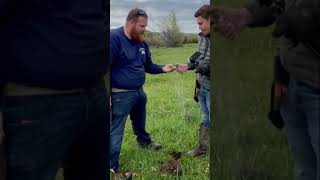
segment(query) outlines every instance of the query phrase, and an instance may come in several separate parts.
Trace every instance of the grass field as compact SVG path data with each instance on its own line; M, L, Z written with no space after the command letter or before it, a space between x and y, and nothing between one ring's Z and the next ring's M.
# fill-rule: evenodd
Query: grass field
M272 27L268 28L260 28L247 30L243 32L238 40L232 41L226 40L214 33L213 64L213 70L212 86L214 97L212 98L213 104L212 120L214 129L211 132L214 137L211 145L210 174L212 179L221 180L293 180L293 163L288 149L286 137L284 131L279 131L272 126L267 118L267 113L269 109L269 98L273 69L273 55L276 47L275 42L271 37L271 33ZM217 0L212 3L218 5L222 4L227 6L242 7L245 1L227 0L228 1Z
M271 28L265 29L258 28L254 30L246 30L238 40L230 42L213 33L213 44L211 52L213 61L212 85L213 103L211 112L212 122L210 162L207 156L199 158L194 158L183 156L181 160L184 174L180 179L197 180L206 179L210 176L212 180L293 180L293 163L288 148L286 137L284 131L279 131L272 126L267 118L267 113L269 109L269 101L270 87L272 80L273 54L276 47L274 40L270 38ZM192 99L193 95L194 81L195 76L192 71L182 75L175 72L170 74L152 75L147 75L147 80L144 87L148 97L147 129L155 141L161 143L164 147L159 151L153 151L141 149L137 146L129 120L126 127L125 136L120 161L123 171L127 169L140 173L136 179L147 180L176 179L176 177L165 174L161 174L159 170L162 163L170 158L169 152L174 150L185 152L196 146L197 139L196 131L201 121L201 115L199 107ZM173 63L184 63L187 59L196 49L196 44L190 44L180 48L152 48L153 61L160 64ZM242 1L229 0L224 3L239 6Z
M120 160L123 170L129 169L137 172L141 175L137 179L143 179L147 180L156 179L174 179L176 177L160 173L160 165L165 161L171 158L169 152L175 150L185 152L196 146L197 142L197 129L201 121L201 115L199 105L193 101L193 96L194 82L195 76L194 72L190 71L183 75L181 75L176 72L166 74L154 75L147 75L147 79L144 87L148 97L147 112L147 129L155 142L159 142L163 145L163 149L159 151L155 151L145 150L138 147L133 134L129 119L126 128L124 142ZM181 48L151 48L154 63L161 64L174 63L185 63L190 55L197 49L196 44L188 44ZM207 156L196 158L182 156L181 160L184 174L180 179L208 179L209 173L209 164Z
M193 94L195 75L193 70L182 75L176 72L157 75L153 75L147 74L147 77L144 88L148 96L147 113L147 129L154 141L162 144L164 148L158 151L148 150L139 148L136 142L135 137L132 131L130 120L127 121L124 140L120 157L120 164L123 172L128 169L132 171L137 172L140 176L133 178L138 180L169 179L177 179L177 177L167 174L160 173L160 165L171 158L168 152L175 151L185 152L197 146L197 131L198 127L201 122L201 114L199 106L193 99ZM197 50L197 44L188 44L180 48L151 48L154 63L161 64L174 63L185 63L190 55ZM203 156L198 158L194 158L182 155L181 159L183 171L183 176L179 177L182 180L205 180L209 179L209 160L208 156ZM55 180L62 180L61 172Z
M289 155L285 133L279 131L273 127L267 118L267 113L269 109L269 96L272 79L273 47L273 42L266 36L260 35L253 38L255 33L268 33L267 31L255 30L249 37L245 32L244 37L232 43L222 39L216 38L216 43L220 43L216 47L216 58L221 62L214 62L214 77L212 82L214 109L212 116L214 127L211 136L215 136L214 141L211 141L213 147L211 153L211 175L217 179L234 180L243 179L248 180L253 179L292 180L292 162Z

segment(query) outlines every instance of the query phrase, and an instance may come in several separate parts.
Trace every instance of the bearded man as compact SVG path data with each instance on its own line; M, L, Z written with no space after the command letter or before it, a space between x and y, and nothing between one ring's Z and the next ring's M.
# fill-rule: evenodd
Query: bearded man
M161 149L161 145L153 142L149 134L145 129L146 121L146 110L147 96L143 89L143 85L145 81L145 73L156 74L171 72L175 69L172 64L162 65L153 64L151 57L151 53L148 45L144 40L144 34L146 31L148 17L145 11L141 9L135 8L128 13L125 26L112 30L110 36L110 72L111 94L111 98L112 116L110 126L110 168L117 173L119 170L119 158L126 120L129 115L131 120L133 131L136 136L138 145L143 148L151 148L156 150Z

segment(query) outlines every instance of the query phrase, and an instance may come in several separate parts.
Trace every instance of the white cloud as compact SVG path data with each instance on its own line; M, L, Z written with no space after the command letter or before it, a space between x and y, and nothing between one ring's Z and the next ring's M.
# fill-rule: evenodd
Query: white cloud
M110 22L111 26L120 26L124 25L127 14L131 9L136 7L140 8L145 9L149 17L148 28L155 31L159 31L159 27L161 23L169 14L173 10L176 14L177 19L182 31L188 33L198 33L199 31L194 16L194 12L200 7L205 4L209 4L211 2L208 0L110 0Z

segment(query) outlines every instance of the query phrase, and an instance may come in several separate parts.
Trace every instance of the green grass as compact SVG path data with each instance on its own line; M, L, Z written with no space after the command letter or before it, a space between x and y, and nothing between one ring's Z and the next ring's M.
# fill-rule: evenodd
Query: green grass
M129 169L133 171L137 172L141 175L134 179L174 179L176 177L160 173L160 165L171 158L169 152L173 150L185 152L194 148L197 144L197 131L198 127L201 122L201 113L198 104L193 101L193 94L195 75L192 70L183 75L181 75L176 72L157 75L152 75L148 74L144 88L148 96L147 113L147 129L155 142L159 142L163 145L163 149L159 151L145 150L138 147L131 126L130 119L126 126L124 141L121 153L120 162L123 170ZM187 58L197 49L196 44L188 44L181 48L151 48L154 63L161 64L174 63L183 63L187 62ZM196 158L182 156L181 160L184 174L180 179L208 179L209 173L209 164L207 156Z
M242 33L240 39L233 41L226 40L217 34L213 34L214 44L212 51L213 57L213 75L212 82L213 100L212 123L214 128L211 132L211 137L215 137L211 144L212 149L210 157L210 176L217 180L243 180L257 179L261 180L266 179L266 175L270 175L272 180L293 180L293 163L288 148L286 137L284 131L279 131L273 127L267 118L267 113L269 109L269 102L270 86L272 81L273 65L273 55L276 47L275 42L271 37L271 33L272 27L246 30ZM218 0L213 2L216 4L237 7L242 7L245 1L228 0L226 1ZM244 174L252 177L243 177Z
M126 125L125 134L120 157L120 163L122 171L129 170L136 172L140 175L134 178L138 180L167 179L175 179L179 178L168 174L159 173L161 164L171 158L169 152L174 150L177 151L186 152L197 146L197 131L198 127L201 122L201 114L199 106L193 99L193 95L195 76L194 72L190 71L182 75L176 72L164 74L156 75L147 74L147 77L144 88L148 96L147 111L147 122L146 129L151 135L154 141L162 144L164 148L159 151L140 149L136 142L129 118ZM198 49L196 44L188 44L180 48L151 48L153 61L158 64L165 64L186 63L189 56ZM209 176L209 160L208 156L204 156L197 158L193 158L182 154L181 163L182 161L183 175L178 179L185 180L206 180ZM60 172L55 180L62 180L63 178Z
M186 179L195 180L208 179L209 173L212 180L266 180L266 175L270 175L272 180L293 180L293 163L288 148L286 137L284 131L279 131L272 126L266 116L269 109L269 94L272 78L273 56L275 49L275 42L270 37L270 29L246 30L237 41L228 41L213 33L214 43L211 51L213 62L212 85L213 103L211 113L212 121L210 163L207 156L199 158L194 158L183 156L182 161L184 175L179 179ZM175 72L170 74L152 75L147 75L147 79L144 87L148 97L147 129L155 142L163 143L163 149L159 151L153 151L141 149L137 146L129 120L126 127L125 136L120 159L122 170L130 169L141 174L136 179L143 179L147 180L156 179L176 179L176 177L160 173L159 169L162 162L170 159L169 151L175 150L185 152L196 146L197 139L196 131L201 121L200 107L192 100L195 76L192 71L182 75ZM173 63L183 63L187 61L188 56L196 50L196 44L190 44L180 48L152 48L153 61L160 64ZM252 178L240 177L245 174ZM237 5L240 3L235 1Z

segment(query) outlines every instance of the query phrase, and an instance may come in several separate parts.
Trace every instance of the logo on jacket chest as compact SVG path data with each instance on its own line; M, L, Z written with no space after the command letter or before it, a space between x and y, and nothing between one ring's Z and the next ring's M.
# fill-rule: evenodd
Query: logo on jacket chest
M145 49L143 48L139 48L139 51L141 55L145 55Z

